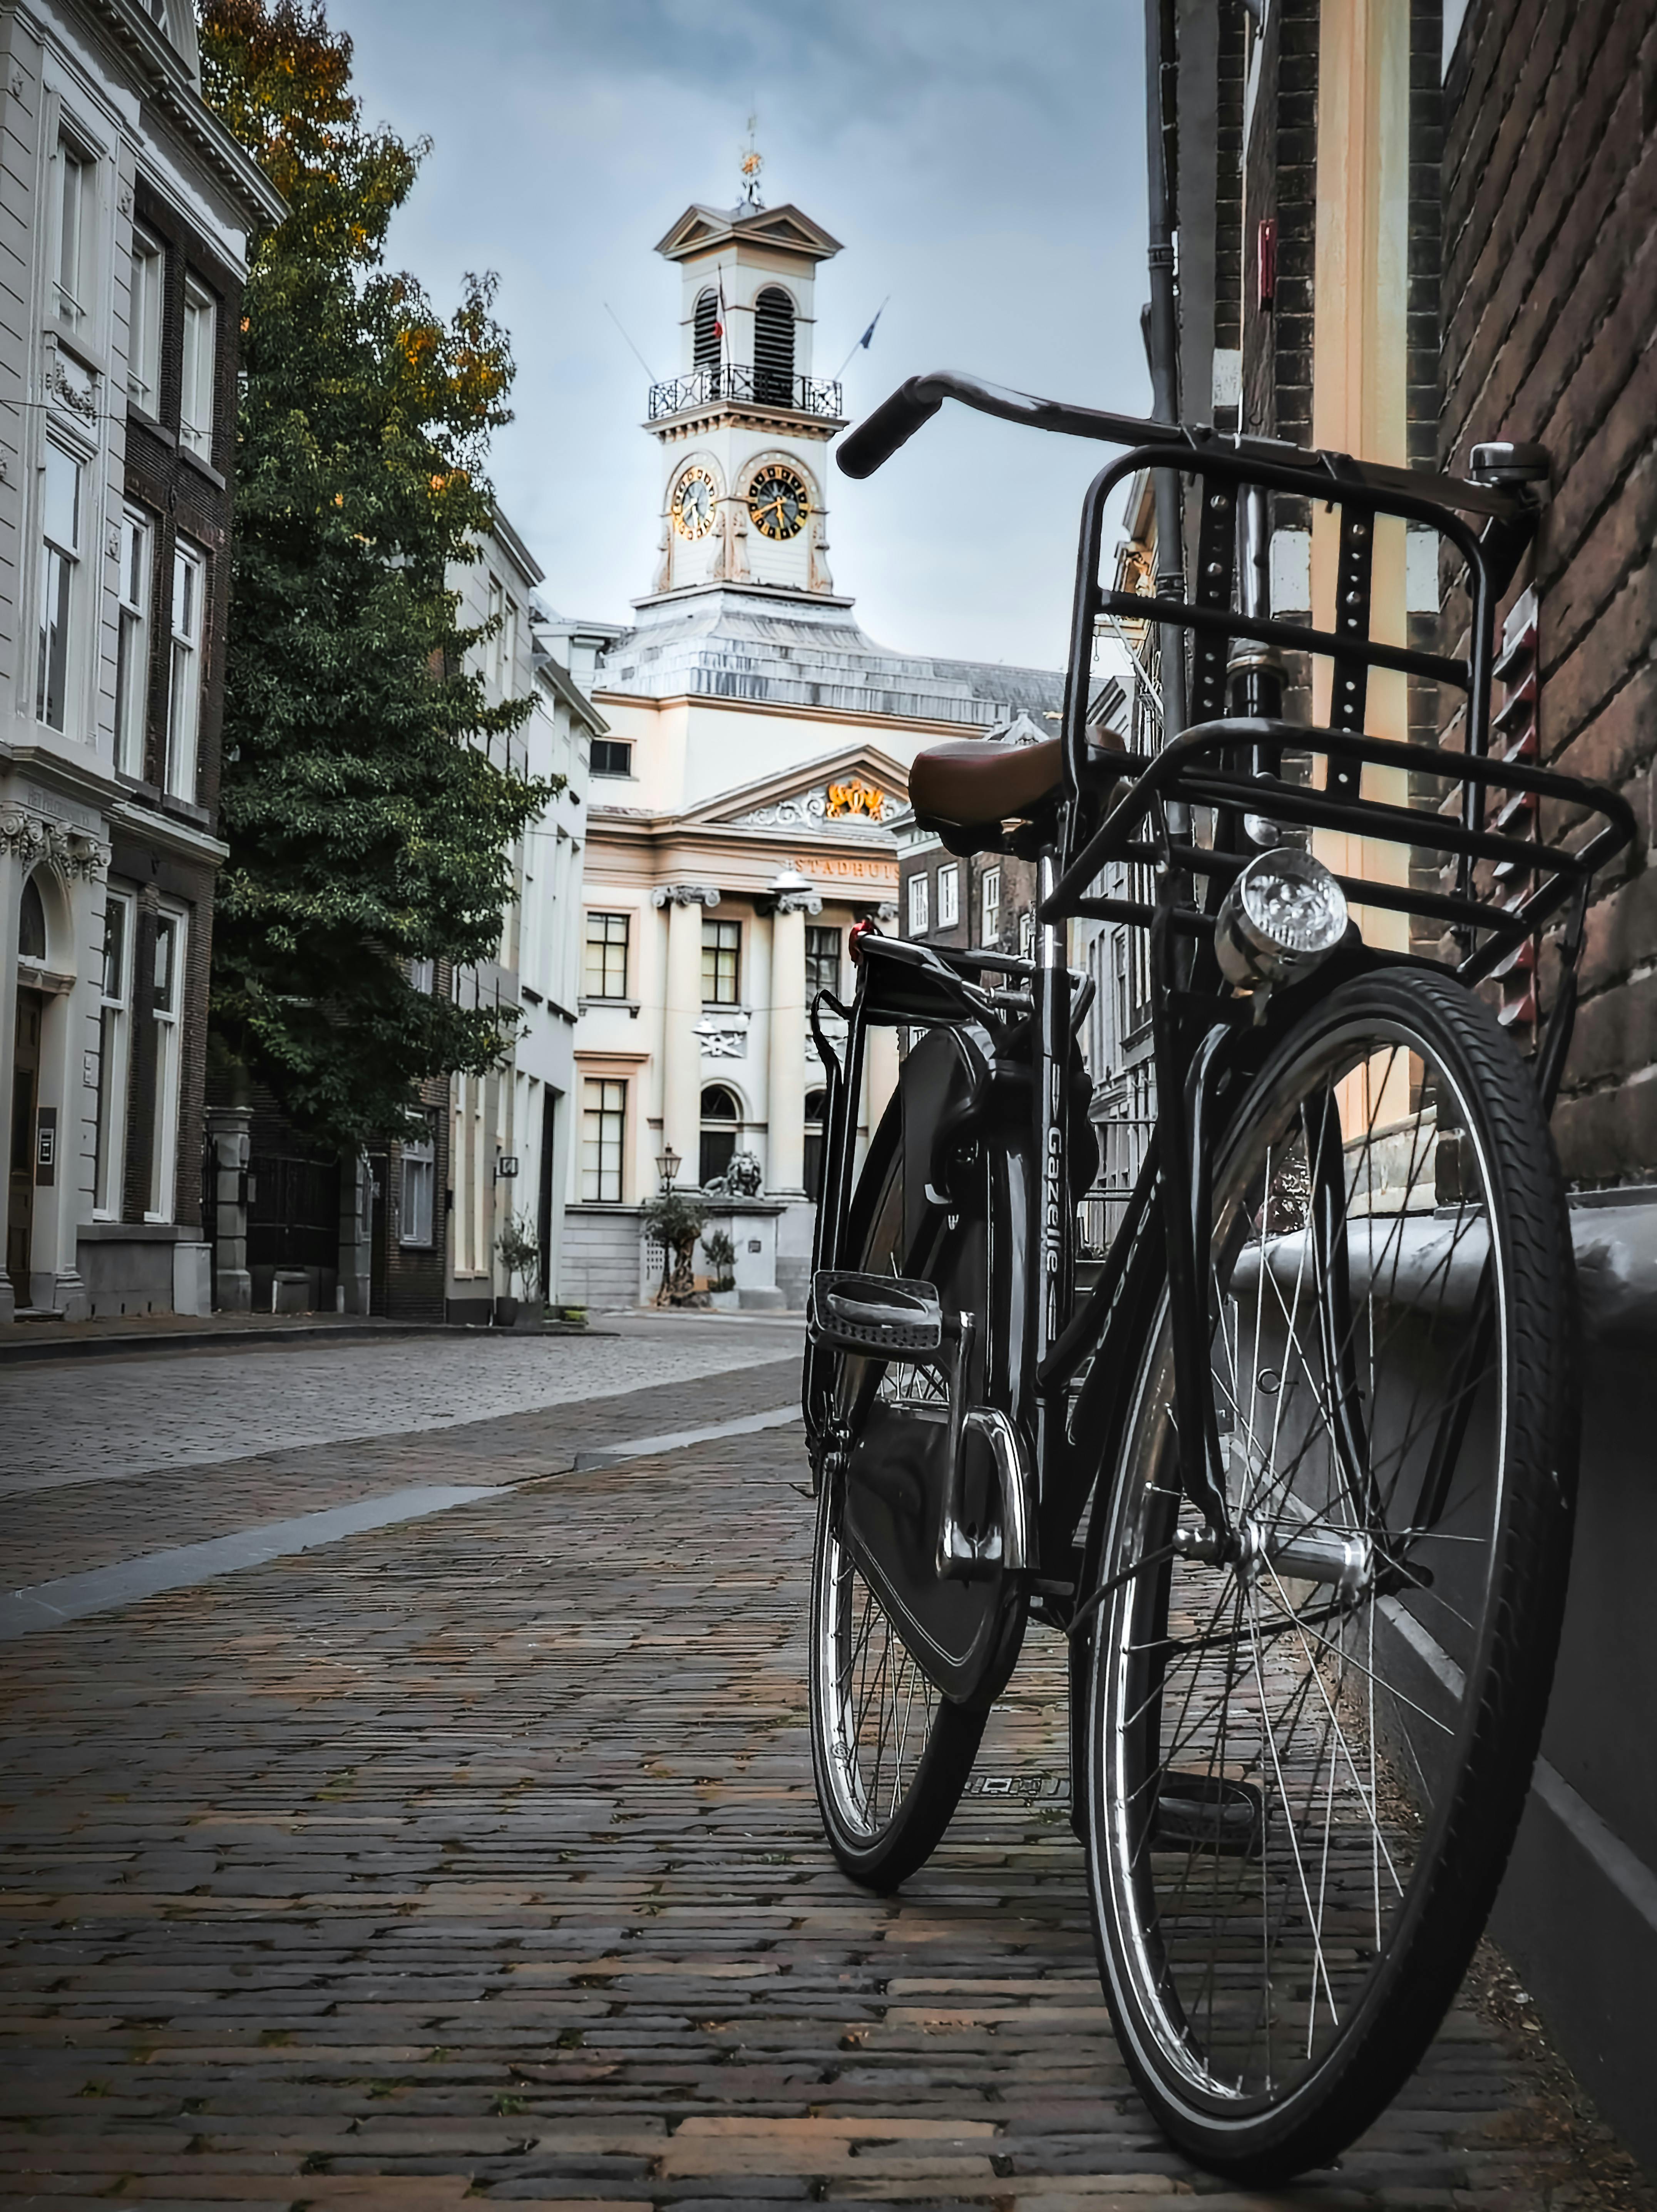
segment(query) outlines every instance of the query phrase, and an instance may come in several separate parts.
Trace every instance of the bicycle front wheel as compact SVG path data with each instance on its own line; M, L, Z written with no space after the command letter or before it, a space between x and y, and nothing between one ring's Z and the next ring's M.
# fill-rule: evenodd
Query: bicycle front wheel
M1090 1895L1104 1985L1127 2061L1166 2132L1213 2169L1267 2184L1329 2160L1377 2115L1420 2058L1454 1994L1485 1920L1519 1821L1539 1735L1563 1602L1575 1467L1574 1283L1562 1180L1530 1076L1486 1007L1449 978L1387 970L1338 988L1287 1038L1249 1089L1216 1170L1209 1267L1211 1383L1235 1539L1231 1558L1203 1558L1202 1521L1180 1494L1168 1315L1150 1332L1098 1547L1100 1579L1127 1577L1101 1610L1090 1653L1087 1771Z

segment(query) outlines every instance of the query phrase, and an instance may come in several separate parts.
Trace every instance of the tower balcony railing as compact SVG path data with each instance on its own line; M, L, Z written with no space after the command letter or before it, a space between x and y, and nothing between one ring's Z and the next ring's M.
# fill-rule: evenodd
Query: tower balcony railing
M839 418L841 407L841 386L839 380L788 375L754 366L722 364L698 368L687 375L652 385L649 394L649 420L653 421L725 400L743 402L814 416Z

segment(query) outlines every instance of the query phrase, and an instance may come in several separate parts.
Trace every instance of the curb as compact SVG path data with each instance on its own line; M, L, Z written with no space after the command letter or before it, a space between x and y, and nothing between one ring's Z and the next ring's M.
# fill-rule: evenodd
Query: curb
M300 1340L351 1342L423 1335L456 1337L470 1334L480 1340L527 1340L534 1336L607 1336L615 1333L553 1324L537 1331L473 1328L446 1323L384 1321L361 1323L300 1323L276 1328L200 1329L113 1335L84 1339L57 1338L30 1341L21 1323L19 1341L0 1341L0 1366L47 1360L200 1350L222 1346L274 1347Z

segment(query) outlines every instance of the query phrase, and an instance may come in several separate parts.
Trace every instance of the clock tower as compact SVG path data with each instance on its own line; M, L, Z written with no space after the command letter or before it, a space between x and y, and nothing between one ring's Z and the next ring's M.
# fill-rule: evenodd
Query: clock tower
M840 251L840 243L792 205L765 209L750 175L747 198L732 210L692 205L655 249L683 270L679 374L650 389L648 428L662 445L665 464L662 534L653 602L718 586L820 602L834 596L827 555L825 494L827 443L844 426L839 384L812 374L815 267Z

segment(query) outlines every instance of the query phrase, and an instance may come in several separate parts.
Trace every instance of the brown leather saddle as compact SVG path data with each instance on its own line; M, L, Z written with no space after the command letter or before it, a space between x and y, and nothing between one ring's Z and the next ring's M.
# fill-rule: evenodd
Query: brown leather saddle
M1023 744L991 738L949 740L916 755L909 774L909 796L918 819L968 835L994 830L1005 821L1028 818L1039 811L1059 793L1063 781L1062 743L1057 737ZM1096 754L1120 750L1120 739L1098 732L1089 752Z

